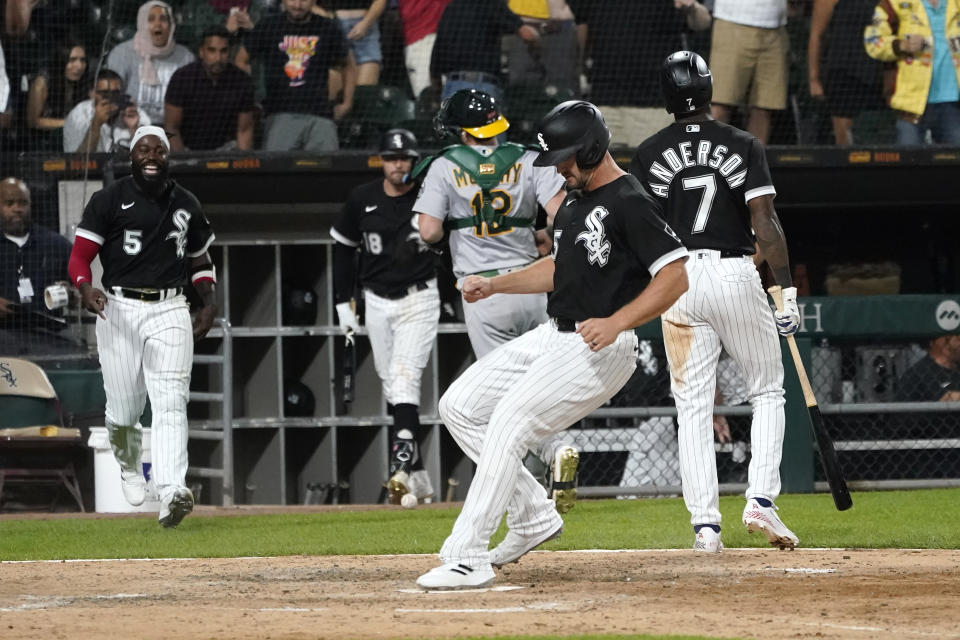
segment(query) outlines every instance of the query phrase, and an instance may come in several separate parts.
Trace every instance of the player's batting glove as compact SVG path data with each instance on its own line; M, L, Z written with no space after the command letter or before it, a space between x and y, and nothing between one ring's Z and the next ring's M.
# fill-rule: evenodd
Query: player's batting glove
M339 326L342 332L346 335L352 332L358 331L359 327L359 323L356 315L351 307L349 302L343 302L336 305L336 309L338 317Z
M796 299L797 291L795 287L787 287L782 290L783 302L783 311L775 311L775 319L778 332L783 336L790 336L798 331L800 320L800 314Z

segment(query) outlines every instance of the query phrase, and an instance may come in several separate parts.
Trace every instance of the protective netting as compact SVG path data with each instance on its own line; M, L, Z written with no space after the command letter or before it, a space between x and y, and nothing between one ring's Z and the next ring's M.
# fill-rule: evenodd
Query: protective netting
M7 106L2 138L4 152L81 150L98 102L104 135L92 151L121 151L130 136L123 131L147 120L163 124L181 138L173 144L192 149L374 148L381 132L396 125L412 129L428 147L440 144L430 124L442 97L464 86L485 89L499 97L512 124L509 139L531 143L537 120L556 102L579 96L599 104L611 123L614 144L635 144L669 121L659 94L658 72L661 61L672 51L691 48L704 56L715 70L715 101L732 107L731 120L775 144L851 142L893 143L901 127L883 98L894 91L897 60L934 70L932 85L920 84L916 95L897 94L896 107L904 114L922 114L924 104L957 102L956 80L944 71L943 56L954 27L948 24L943 34L908 28L904 16L875 15L875 0L844 0L834 3L786 0L750 4L739 0L568 0L173 0L144 7L130 0L6 0L3 44L8 82L0 98ZM106 67L120 75L89 102L95 78ZM278 114L316 115L326 121L317 132ZM761 53L754 63L738 57L751 41ZM935 142L954 139L930 124ZM754 106L766 113L766 124L753 122ZM298 135L281 135L270 128L295 129ZM952 130L957 121L948 115L943 125Z
M929 342L823 341L812 349L808 373L847 480L874 486L910 486L910 481L935 481L960 478L960 373L956 364L960 358L960 335ZM678 493L680 484L679 461L674 404L669 395L669 378L662 343L643 341L637 371L628 383L596 416L584 420L570 431L582 453L581 486L601 488L606 494L619 495ZM718 481L730 491L742 491L746 486L750 452L750 402L736 363L722 355L717 369L718 403L714 420ZM810 430L806 411L787 418L787 430ZM815 461L816 481L824 481L819 463ZM641 407L639 418L624 407ZM789 378L797 376L791 366L784 373Z

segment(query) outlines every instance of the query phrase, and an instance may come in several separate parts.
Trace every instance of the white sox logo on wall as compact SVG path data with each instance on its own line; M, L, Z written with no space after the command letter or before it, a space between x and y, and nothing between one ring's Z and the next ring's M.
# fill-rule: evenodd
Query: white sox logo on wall
M0 377L7 383L8 387L13 388L17 387L17 381L15 376L8 363L2 362L0 365Z
M602 221L610 212L603 207L598 205L589 213L585 220L585 224L589 231L579 233L574 244L583 241L586 250L589 263L604 267L608 262L612 244L605 239L605 231Z
M167 234L166 239L173 239L176 243L176 254L178 258L184 258L187 240L187 233L191 216L189 212L183 209L177 209L174 213L172 217L173 222L177 229Z

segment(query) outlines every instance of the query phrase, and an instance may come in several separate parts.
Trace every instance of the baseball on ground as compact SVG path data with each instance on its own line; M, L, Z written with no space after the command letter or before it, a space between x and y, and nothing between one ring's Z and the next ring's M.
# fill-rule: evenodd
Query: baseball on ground
M416 507L418 503L416 496L411 493L407 493L401 497L401 506L408 509L412 509Z

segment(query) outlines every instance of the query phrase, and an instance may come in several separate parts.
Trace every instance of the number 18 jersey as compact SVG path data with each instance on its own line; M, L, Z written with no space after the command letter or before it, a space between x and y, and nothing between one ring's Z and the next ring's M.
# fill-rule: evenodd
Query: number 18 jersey
M755 241L747 203L752 199L764 195L776 195L762 144L750 134L724 123L711 120L694 122L675 122L649 138L637 148L630 169L663 205L668 222L688 249L711 249L753 254Z

